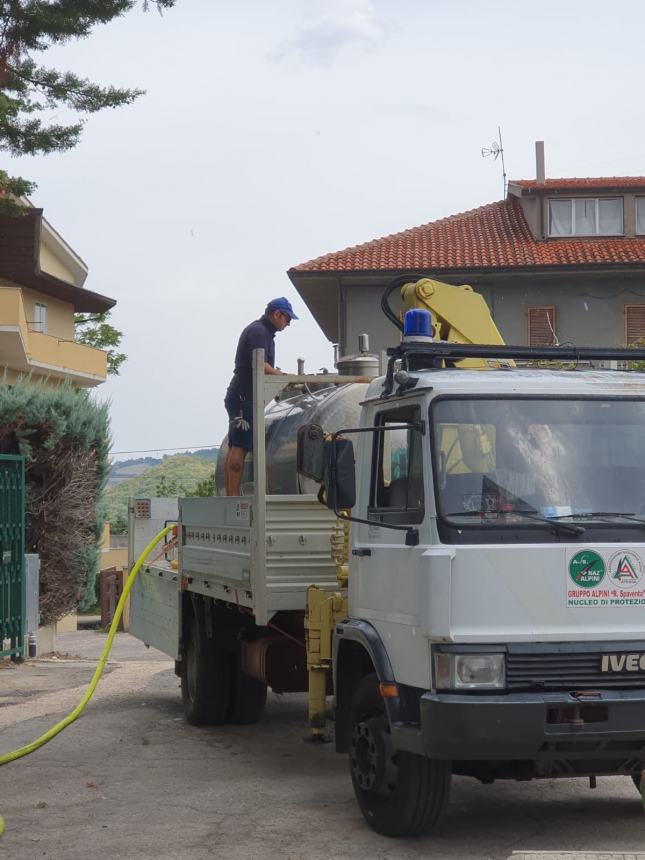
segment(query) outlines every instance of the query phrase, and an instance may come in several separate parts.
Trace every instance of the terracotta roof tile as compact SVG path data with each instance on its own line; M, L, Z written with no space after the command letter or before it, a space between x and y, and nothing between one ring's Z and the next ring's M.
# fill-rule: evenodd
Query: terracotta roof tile
M633 176L629 177L601 177L573 178L547 178L544 183L538 183L536 179L520 180L511 180L508 184L535 191L547 189L551 191L558 190L573 190L623 188L645 189L645 177Z
M435 272L468 269L504 269L528 266L567 266L609 264L645 264L645 238L570 238L539 241L532 237L518 199L510 197L504 200L323 256L293 267L290 272L338 272L418 270ZM638 178L645 187L645 178Z

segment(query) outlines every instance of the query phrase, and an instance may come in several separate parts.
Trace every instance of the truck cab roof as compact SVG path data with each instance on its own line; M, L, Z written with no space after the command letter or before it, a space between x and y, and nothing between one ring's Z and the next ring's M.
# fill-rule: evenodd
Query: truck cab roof
M550 370L521 367L495 370L441 369L424 370L410 373L411 379L419 379L415 387L405 391L405 397L413 397L415 393L432 391L433 396L448 394L463 395L469 394L498 396L505 395L531 395L634 396L645 396L645 373L630 371L599 370L586 368L577 370ZM364 403L381 400L385 377L379 377L370 383ZM395 385L392 395L382 402L389 402L404 393Z

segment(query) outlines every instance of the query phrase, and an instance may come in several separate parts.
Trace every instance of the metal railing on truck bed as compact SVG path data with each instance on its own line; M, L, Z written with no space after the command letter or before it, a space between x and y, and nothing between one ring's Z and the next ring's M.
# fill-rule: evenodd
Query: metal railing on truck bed
M179 519L178 547L180 559L178 569L166 558L161 545L150 563L142 569L132 588L129 622L131 634L176 659L180 625L180 589L189 591L250 608L258 625L265 624L274 613L281 610L305 610L308 586L315 584L325 590L337 590L336 568L331 557L330 542L335 520L334 514L309 495L266 496L262 531L256 514L256 497L163 498L133 499L130 503L130 567L152 537L170 521Z
M336 515L320 504L315 496L303 495L266 496L263 502L263 523L257 515L258 497L239 497L189 498L180 500L180 570L190 590L251 608L258 625L264 625L273 613L280 610L304 610L307 588L314 584L324 588L337 588L336 568L331 559L330 542Z

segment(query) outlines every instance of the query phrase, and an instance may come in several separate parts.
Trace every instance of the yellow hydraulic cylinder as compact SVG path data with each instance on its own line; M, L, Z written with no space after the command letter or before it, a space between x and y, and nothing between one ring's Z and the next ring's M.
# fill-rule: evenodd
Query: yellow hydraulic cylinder
M340 592L329 593L316 586L309 586L307 593L307 603L305 621L306 645L308 677L308 702L309 722L312 740L322 740L326 721L326 697L328 682L328 674L332 666L332 645L333 633L336 623L347 616L348 605L346 596ZM341 589L346 589L348 580L349 535L349 520L341 518L336 520L331 537L331 558L335 565L338 582Z
M338 582L341 588L346 588L348 583L348 563L349 541L349 521L346 519L338 518L335 523L331 538L331 553L332 561L335 563Z
M332 664L332 637L335 624L347 614L347 600L340 592L328 593L315 586L309 586L307 593L307 608L305 621L308 679L308 714L312 740L322 740L326 721L326 697L328 673Z

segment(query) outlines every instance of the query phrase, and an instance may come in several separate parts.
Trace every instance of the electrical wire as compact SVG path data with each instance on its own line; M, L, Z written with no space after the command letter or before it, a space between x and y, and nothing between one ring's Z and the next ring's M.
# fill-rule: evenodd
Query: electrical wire
M173 451L185 451L189 454L189 449L194 450L203 449L218 448L219 446L216 442L208 445L192 446L185 446L170 448L138 449L127 451L122 451L110 452L110 456L122 455L127 454L164 452Z

